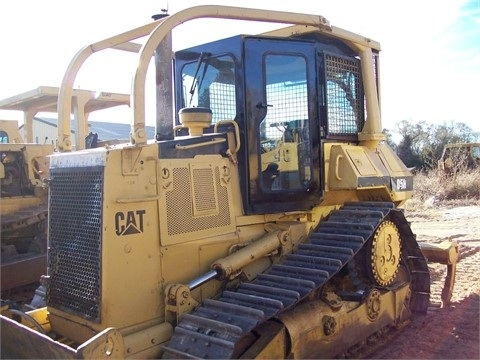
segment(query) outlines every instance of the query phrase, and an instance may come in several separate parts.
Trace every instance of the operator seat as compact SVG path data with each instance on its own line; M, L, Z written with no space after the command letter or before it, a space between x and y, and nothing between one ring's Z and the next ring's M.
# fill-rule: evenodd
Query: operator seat
M269 163L267 167L262 173L262 181L263 185L266 189L277 190L281 188L280 183L279 185L280 179L279 174L280 176L279 165L276 163Z

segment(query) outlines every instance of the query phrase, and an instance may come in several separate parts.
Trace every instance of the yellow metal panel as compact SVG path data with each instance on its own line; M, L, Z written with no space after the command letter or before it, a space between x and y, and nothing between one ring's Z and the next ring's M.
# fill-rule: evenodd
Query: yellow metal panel
M239 242L236 232L221 236L213 237L208 240L193 240L187 243L182 243L161 247L162 287L168 284L186 284L196 279L211 270L210 266L218 259L228 255L231 246ZM214 296L219 290L221 283L216 281L211 281L200 288L192 290L192 296L198 301Z
M346 152L349 156L358 173L362 176L373 176L378 174L374 166L368 157L364 149L360 147L350 148L346 148Z
M126 175L123 159L125 151L114 149L106 150L108 154L106 160L103 203L102 264L101 323L118 328L122 328L163 316L161 285L160 251L158 214L158 190L156 180L156 159L158 148L156 144L142 147L131 156L126 156L134 159L129 168L130 172Z
M23 197L2 197L1 202L0 211L0 215L6 215L24 209L28 209L40 205L41 199L37 197L31 196L27 196Z
M11 143L22 143L24 142L21 135L19 130L18 121L14 120L0 120L0 130L8 134L8 142Z
M401 160L400 160L396 154L389 146L385 145L381 145L378 147L379 151L379 155L382 160L392 176L412 175L411 173Z
M331 147L329 160L328 183L328 189L357 189L358 181L359 174L352 162L351 158L346 153L344 146L340 145L335 145Z
M161 349L161 345L171 338L173 331L172 325L169 323L162 323L139 330L135 332L124 336L125 352L126 358L136 358L140 359L155 358L160 358ZM142 324L144 327L146 324Z
M346 350L361 339L369 335L366 331L373 333L386 326L395 324L398 319L403 319L405 306L396 299L404 299L405 293L410 288L404 287L394 292L389 292L380 295L375 319L368 318L368 301L362 303L342 301L340 307L332 308L323 301L319 300L297 306L294 310L282 313L279 317L287 329L291 343L291 358L300 359L317 358L319 353L324 358L331 358ZM330 326L325 327L326 320L330 321Z
M158 170L160 202L160 228L162 245L170 245L202 238L210 238L222 234L235 232L235 220L236 214L233 206L232 187L235 181L232 179L233 167L229 160L217 155L206 156L201 155L191 159L180 159L160 162Z

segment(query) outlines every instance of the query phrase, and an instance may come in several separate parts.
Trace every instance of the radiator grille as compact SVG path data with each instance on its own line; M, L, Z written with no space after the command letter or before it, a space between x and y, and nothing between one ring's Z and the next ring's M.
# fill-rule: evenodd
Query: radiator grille
M95 322L100 322L100 307L101 243L102 200L103 182L103 166L92 168L71 168L51 169L49 216L49 246L48 261L50 280L47 292L47 305L82 317Z
M177 168L173 170L173 190L166 194L166 202L168 230L168 235L176 235L230 225L230 213L227 189L220 185L220 176L218 168L212 169L197 169L193 171L193 183L190 181L191 177L189 168ZM192 193L195 194L192 201Z

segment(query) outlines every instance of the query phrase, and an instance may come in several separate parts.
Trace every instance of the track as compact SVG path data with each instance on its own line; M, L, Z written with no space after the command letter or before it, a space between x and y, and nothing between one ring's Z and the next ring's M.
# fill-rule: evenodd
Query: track
M48 208L47 204L42 204L37 206L17 211L11 214L2 215L1 224L2 241L29 236L34 236L38 234L38 224L46 221L48 216Z
M218 299L206 299L201 306L191 313L183 315L168 345L164 347L163 358L234 358L240 356L239 350L245 337L261 324L296 306L305 299L318 291L335 275L349 264L353 264L357 254L366 248L381 223L391 220L397 227L401 235L403 264L409 269L411 291L410 308L412 312L425 313L429 304L429 271L425 260L408 225L402 212L389 203L367 202L355 203L347 203L340 209L332 212L328 219L322 222L306 243L300 244L296 252L285 256L283 262L272 266L267 273L259 274L256 279L248 283L243 283L234 291L224 291Z
M47 232L48 208L46 204L37 206L1 216L1 222L2 250L1 281L2 299L6 299L22 303L30 301L34 294L34 289L38 284L41 275L45 275L47 266ZM35 285L32 289L32 284L37 284Z

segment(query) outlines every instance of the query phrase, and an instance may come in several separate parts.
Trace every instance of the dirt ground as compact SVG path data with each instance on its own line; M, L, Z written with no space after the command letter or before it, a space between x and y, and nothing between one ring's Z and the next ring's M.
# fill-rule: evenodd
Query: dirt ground
M455 283L451 303L448 307L440 308L440 297L446 273L446 265L430 263L429 267L431 272L431 305L425 318L417 324L408 325L387 347L370 357L380 359L480 359L480 338L479 334L480 310L480 206L466 206L450 208L446 207L427 207L422 210L409 210L407 205L405 213L419 242L439 243L445 240L454 240L458 242L460 250Z

